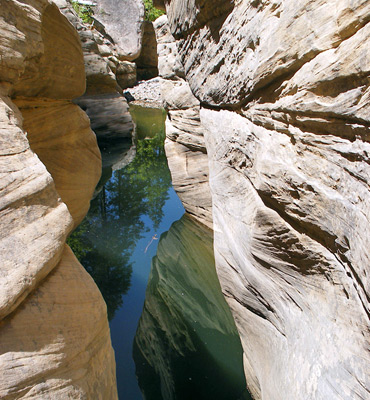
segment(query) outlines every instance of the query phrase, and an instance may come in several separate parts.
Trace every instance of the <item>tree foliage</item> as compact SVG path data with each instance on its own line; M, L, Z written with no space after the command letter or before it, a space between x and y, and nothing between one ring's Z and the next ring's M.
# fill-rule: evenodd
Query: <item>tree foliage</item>
M94 13L92 6L79 4L78 1L72 1L71 3L73 8L79 17L85 23L90 24L94 23L92 17Z
M152 0L144 0L145 10L145 20L149 21L153 21L157 19L160 16L164 14L164 12L154 7L153 2Z

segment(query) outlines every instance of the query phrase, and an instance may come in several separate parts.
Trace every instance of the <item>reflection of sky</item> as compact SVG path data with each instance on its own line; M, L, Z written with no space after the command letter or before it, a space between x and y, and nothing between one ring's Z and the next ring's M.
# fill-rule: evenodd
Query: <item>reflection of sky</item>
M156 252L160 236L164 232L168 231L172 223L181 218L184 212L182 204L172 187L168 191L169 198L164 205L163 212L164 216L156 232L153 229L153 224L150 218L144 214L141 218L150 231L142 233L144 237L137 242L136 247L130 260L133 266L130 290L123 297L123 306L117 310L113 319L110 323L112 343L115 353L117 368L117 377L118 391L120 399L135 400L142 398L135 374L135 365L132 356L132 351L133 341L144 304L146 288L151 267L151 261ZM153 240L145 254L145 250L155 234L158 240Z

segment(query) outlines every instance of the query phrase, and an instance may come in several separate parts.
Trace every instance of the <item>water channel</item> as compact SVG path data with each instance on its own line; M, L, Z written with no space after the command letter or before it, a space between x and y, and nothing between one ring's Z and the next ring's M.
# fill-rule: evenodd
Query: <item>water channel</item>
M185 213L181 203L173 189L163 145L165 135L164 126L165 110L143 108L133 105L131 112L136 125L136 142L134 147L129 142L102 147L103 163L103 175L87 216L68 241L81 262L97 283L107 304L113 346L116 359L118 392L120 400L191 400L232 400L251 399L246 391L242 363L242 349L231 314L222 295L215 271L213 252L212 232L195 221Z

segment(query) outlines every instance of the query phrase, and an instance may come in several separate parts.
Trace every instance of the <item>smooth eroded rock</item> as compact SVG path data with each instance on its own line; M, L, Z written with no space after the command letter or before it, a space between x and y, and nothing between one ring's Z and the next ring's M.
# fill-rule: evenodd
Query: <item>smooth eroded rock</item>
M120 55L120 59L130 61L136 59L139 55L141 50L142 32L142 26L144 19L144 5L142 0L96 0L97 6L95 9L95 16L103 24L106 31L113 40L117 47Z
M23 126L32 149L38 156L53 178L58 193L68 208L73 218L75 227L79 224L87 213L92 195L101 175L101 157L96 138L90 127L90 122L86 114L75 104L64 102L38 102L32 101L16 101L22 113L23 119Z
M3 320L0 325L1 338L0 345L0 369L2 378L0 384L0 395L3 400L49 398L61 400L67 399L91 399L112 400L117 399L117 394L115 381L114 354L110 342L110 337L105 304L99 291L93 280L80 264L68 246L65 246L60 263L27 299L17 311Z

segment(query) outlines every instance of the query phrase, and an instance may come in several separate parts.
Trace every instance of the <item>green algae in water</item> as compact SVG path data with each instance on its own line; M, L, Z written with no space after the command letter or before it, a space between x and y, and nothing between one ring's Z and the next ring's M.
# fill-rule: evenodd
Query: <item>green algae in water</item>
M136 135L139 140L145 139L152 138L156 136L164 140L165 136L165 129L166 111L162 108L151 108L140 106L141 105L130 104L130 111L131 115L136 127Z

